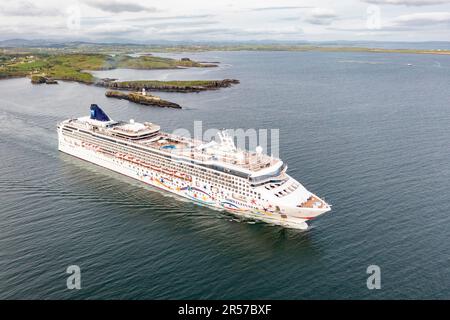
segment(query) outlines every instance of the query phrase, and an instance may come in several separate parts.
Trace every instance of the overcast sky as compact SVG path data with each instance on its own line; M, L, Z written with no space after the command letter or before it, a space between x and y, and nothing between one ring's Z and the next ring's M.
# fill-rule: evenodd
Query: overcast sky
M164 40L214 40L218 41L235 40L307 40L312 41L345 40L433 41L450 41L450 0L324 0L308 1L290 0L264 1L242 0L238 1L230 0L213 1L209 0L158 0L154 1L114 0L83 0L73 1L51 0L0 0L0 40L16 38L37 39L53 39L103 41L119 40L133 42L142 42Z

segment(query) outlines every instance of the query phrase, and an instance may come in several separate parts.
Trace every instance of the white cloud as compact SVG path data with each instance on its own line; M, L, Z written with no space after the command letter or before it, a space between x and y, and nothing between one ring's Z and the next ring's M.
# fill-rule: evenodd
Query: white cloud
M402 15L392 20L393 25L405 26L426 26L440 24L450 24L450 12L425 12L423 13L416 13L412 14Z
M88 35L89 34L96 35L105 35L111 36L119 34L127 34L137 32L139 32L140 29L136 27L128 25L114 24L101 24L87 30Z
M344 0L338 1L320 0L267 0L263 2L254 0L224 0L218 1L200 0L76 0L65 2L58 0L0 0L0 40L15 38L44 39L51 38L101 41L105 39L124 39L130 42L140 42L166 40L359 40L367 36L371 40L387 40L398 41L414 39L425 41L437 40L450 41L448 17L450 10L450 0ZM381 17L381 30L375 31L366 29L369 3L379 5ZM80 28L76 30L68 30L67 23L70 17L66 8L75 6L80 12ZM426 4L434 9L423 12Z
M310 13L308 19L307 17L306 21L312 24L321 25L328 25L332 23L332 22L337 16L334 10L330 8L314 8Z
M30 1L5 1L0 8L0 14L7 16L24 16L22 17L31 16L52 16L59 15L62 13L58 7L46 7L38 6L34 3Z
M150 12L154 12L158 10L154 7L150 7L142 4L143 3L138 1L122 0L84 0L84 3L94 8L99 9L106 12L116 13L127 12L143 12L147 11Z
M312 8L309 6L273 6L271 7L259 7L250 9L250 10L255 11L264 11L281 10L288 10L303 9Z
M365 0L365 2L373 4L384 5L384 4L389 5L396 5L415 6L420 6L437 5L441 4L450 3L450 0Z

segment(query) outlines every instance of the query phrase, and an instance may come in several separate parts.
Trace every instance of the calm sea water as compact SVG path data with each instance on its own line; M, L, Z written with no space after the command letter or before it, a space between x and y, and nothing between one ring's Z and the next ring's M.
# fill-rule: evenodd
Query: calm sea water
M221 68L153 71L115 70L96 74L124 79L207 79L238 78L242 83L229 89L195 94L164 93L160 96L181 104L184 110L159 109L106 98L103 89L75 83L34 86L24 79L0 81L0 298L101 299L233 298L237 299L432 298L450 298L450 177L449 154L450 126L450 57L427 55L296 52L209 52L187 55L196 59L221 62ZM262 223L252 224L237 221L227 214L179 200L104 169L58 152L55 125L61 119L87 114L90 103L98 103L115 119L139 119L160 123L168 132L181 127L191 129L195 120L203 120L204 128L280 128L281 157L288 163L290 174L333 205L333 211L314 221L308 231L287 230ZM66 290L66 267L74 264L81 266L82 290ZM366 268L373 264L380 266L382 290L368 290Z

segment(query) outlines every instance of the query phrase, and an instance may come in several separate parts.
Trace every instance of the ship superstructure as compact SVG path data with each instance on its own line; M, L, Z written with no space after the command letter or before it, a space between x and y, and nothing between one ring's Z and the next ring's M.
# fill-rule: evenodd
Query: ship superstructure
M143 182L202 204L226 210L238 215L287 227L307 229L306 221L314 218L330 210L330 205L304 188L301 184L286 173L287 167L281 160L264 154L259 150L253 152L237 149L234 144L233 139L225 130L218 133L219 141L204 142L162 132L158 125L148 122L140 123L133 120L127 122L111 120L98 105L91 105L89 116L65 120L58 125L59 150L139 180Z

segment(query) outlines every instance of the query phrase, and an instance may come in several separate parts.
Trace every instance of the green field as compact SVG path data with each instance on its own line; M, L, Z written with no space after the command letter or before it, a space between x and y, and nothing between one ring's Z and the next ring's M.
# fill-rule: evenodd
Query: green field
M66 54L22 54L6 54L0 55L0 78L20 77L29 76L36 74L41 75L58 80L64 80L81 82L86 83L93 83L96 79L88 72L91 70L104 70L118 68L141 69L172 69L182 67L211 67L216 65L206 64L202 64L188 59L180 60L150 56L146 56L132 57L128 55L113 55L88 53Z
M151 56L141 56L138 58L134 58L127 55L120 55L113 58L113 65L117 68L144 69L172 69L180 67L205 67L216 66L209 64L202 64L195 61L189 60L185 60L187 61Z

